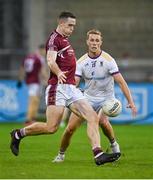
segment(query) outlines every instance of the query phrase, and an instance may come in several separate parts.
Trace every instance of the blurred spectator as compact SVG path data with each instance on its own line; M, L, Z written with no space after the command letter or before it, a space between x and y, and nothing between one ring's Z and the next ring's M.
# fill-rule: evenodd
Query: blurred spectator
M122 64L124 67L128 67L129 66L130 54L128 52L124 52L122 55L121 59L122 59L121 65Z
M28 109L26 118L25 125L26 126L36 121L36 117L38 112L40 100L40 96L42 91L42 85L47 85L47 80L48 76L47 71L45 60L45 54L46 54L44 45L39 45L37 50L33 54L29 54L24 60L19 70L19 75L17 85L18 89L22 87L22 82L24 79L28 87L28 92L29 98Z

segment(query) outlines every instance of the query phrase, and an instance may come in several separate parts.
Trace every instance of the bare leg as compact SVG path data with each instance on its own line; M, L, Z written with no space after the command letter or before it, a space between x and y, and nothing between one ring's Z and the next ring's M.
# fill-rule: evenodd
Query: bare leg
M108 139L109 139L110 143L111 143L116 140L115 139L114 131L111 124L110 125L109 118L100 111L98 114L99 118L100 122L99 120L100 127L101 127L103 132Z
M100 142L99 125L99 119L97 114L92 108L86 100L79 100L75 102L70 106L70 107L72 111L78 115L80 115L82 118L87 120L87 133L90 140L91 146L92 146L92 150L94 155L95 163L98 165L104 164L105 163L112 162L116 160L120 157L120 153L108 154L103 152L101 148Z
M71 111L67 108L65 108L62 118L61 124L60 125L61 127L66 126L64 125L68 123L69 116L70 118Z
M60 148L60 152L64 153L68 147L70 143L71 138L76 129L80 126L82 121L80 120L82 119L73 113L72 112L67 126L62 137Z
M76 114L80 116L84 119L87 120L87 133L91 143L92 149L93 149L97 147L101 147L100 142L99 125L99 121L98 117L96 113L89 104L86 100L81 100L77 101L72 104L71 103L70 109Z
M62 106L56 106L50 105L52 106L48 106L46 112L47 122L44 123L42 122L33 123L33 124L24 128L25 134L27 136L31 135L48 134L55 133L57 131L59 124L61 120L62 115L64 111L64 107Z
M11 134L11 140L10 147L13 154L17 156L19 153L19 147L21 139L26 136L34 135L47 134L51 134L56 132L59 126L61 119L62 116L64 111L64 106L57 106L51 105L47 107L46 114L47 118L47 122L45 123L38 122L21 129L17 129L12 131Z
M30 96L29 98L29 102L27 116L27 120L30 121L32 121L35 117L36 119L36 116L38 111L39 105L40 100L38 96Z
M101 127L103 131L103 132L108 139L111 145L110 147L111 147L113 153L120 153L120 149L119 145L116 140L115 137L114 131L109 121L108 117L101 112L100 111L98 115L99 115L100 122L99 122Z

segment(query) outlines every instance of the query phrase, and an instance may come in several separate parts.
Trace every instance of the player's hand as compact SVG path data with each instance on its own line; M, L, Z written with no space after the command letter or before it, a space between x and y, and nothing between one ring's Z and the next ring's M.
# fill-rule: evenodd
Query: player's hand
M62 71L58 74L57 78L58 76L58 81L60 84L64 84L62 83L66 82L67 77L66 76L67 71L63 72Z
M21 88L23 84L22 85L22 81L18 80L20 81L17 81L16 87L19 88Z
M132 115L135 117L137 114L137 109L135 105L131 103L130 105L130 102L127 106L128 109L129 107L132 111Z

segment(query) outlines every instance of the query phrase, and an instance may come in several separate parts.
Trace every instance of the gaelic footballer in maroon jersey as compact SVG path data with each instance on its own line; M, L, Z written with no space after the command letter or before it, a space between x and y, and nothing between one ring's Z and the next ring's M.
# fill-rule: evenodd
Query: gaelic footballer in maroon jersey
M24 79L28 87L28 91L29 99L27 114L26 118L25 125L30 124L36 120L36 118L39 106L41 92L42 86L42 82L45 83L45 81L47 82L48 75L47 74L45 62L45 47L44 45L40 45L36 51L36 52L27 56L22 63L19 73L19 80L17 84L17 86L19 89L22 85L22 80ZM46 82L45 86L47 84Z
M42 67L44 63L44 58L43 58L37 54L32 54L28 56L24 59L23 64L23 65L25 72L25 80L27 84L35 83L40 84L40 72Z
M67 37L63 36L60 34L55 30L50 36L46 44L46 51L50 50L57 51L57 57L56 62L58 65L61 71L67 71L66 76L67 78L65 84L74 84L75 86L75 81L74 77L76 68L76 59L74 51L72 47L69 42ZM51 72L50 74L50 78L49 79L48 84L57 84L58 82L57 76Z
M12 130L11 135L11 140L10 147L13 154L17 156L19 153L19 147L21 140L23 137L35 135L47 134L51 134L55 133L58 129L65 107L69 107L71 111L79 115L84 119L87 120L87 134L90 140L91 145L93 150L95 162L98 166L99 165L116 160L116 155L103 153L101 149L99 132L98 125L99 120L97 115L92 108L88 102L84 97L80 90L75 87L75 82L74 78L75 72L76 67L75 56L74 52L66 37L69 37L72 33L76 24L76 17L70 12L62 12L59 16L58 21L58 25L55 32L51 34L46 46L47 54L47 63L52 73L49 80L49 84L46 90L46 103L47 107L46 112L46 122L38 122L24 128Z

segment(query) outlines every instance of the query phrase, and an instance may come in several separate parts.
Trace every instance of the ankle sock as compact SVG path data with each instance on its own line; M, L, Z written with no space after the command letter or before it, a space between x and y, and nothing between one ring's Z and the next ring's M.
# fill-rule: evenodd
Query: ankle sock
M17 130L15 133L15 138L18 139L23 139L21 138L25 137L25 128L24 128Z
M64 155L65 153L65 152L60 150L59 153L59 154Z
M94 158L96 158L103 154L103 152L100 147L97 147L92 150L94 155Z

